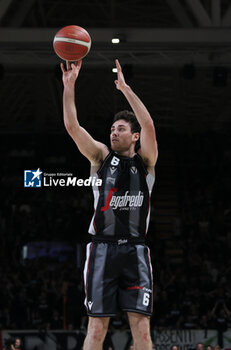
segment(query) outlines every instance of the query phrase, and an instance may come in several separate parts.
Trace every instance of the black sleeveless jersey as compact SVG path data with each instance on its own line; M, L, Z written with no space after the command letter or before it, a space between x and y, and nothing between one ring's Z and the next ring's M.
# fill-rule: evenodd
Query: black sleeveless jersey
M93 186L94 200L94 214L89 229L89 233L94 235L109 236L118 236L138 238L144 238L148 228L150 213L150 201L151 193L154 182L154 176L147 172L146 168L140 156L136 153L133 158L121 156L112 151L108 155L105 159L101 167L96 173L90 176L102 179L102 186Z

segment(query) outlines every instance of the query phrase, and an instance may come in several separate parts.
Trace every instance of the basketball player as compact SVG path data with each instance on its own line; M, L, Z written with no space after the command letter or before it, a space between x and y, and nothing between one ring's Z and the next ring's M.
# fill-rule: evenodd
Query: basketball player
M79 125L75 103L75 83L80 71L82 61L72 64L66 62L66 68L61 64L64 88L63 98L64 122L66 129L75 142L80 151L91 163L91 175L102 179L102 186L94 189L94 206L95 212L89 230L92 235L92 242L87 245L87 254L84 272L86 297L85 304L89 318L87 335L84 344L84 350L101 350L104 339L107 332L110 317L116 315L118 307L127 312L133 338L135 350L152 350L149 321L152 311L152 274L149 251L144 241L148 226L150 210L150 198L152 187L154 183L154 169L157 159L157 145L154 125L151 117L147 109L131 88L126 84L119 61L116 59L117 73L116 88L122 92L134 112L123 111L116 114L111 127L110 139L112 152L105 145L93 139L86 130ZM135 147L138 140L140 141L140 148L136 154Z

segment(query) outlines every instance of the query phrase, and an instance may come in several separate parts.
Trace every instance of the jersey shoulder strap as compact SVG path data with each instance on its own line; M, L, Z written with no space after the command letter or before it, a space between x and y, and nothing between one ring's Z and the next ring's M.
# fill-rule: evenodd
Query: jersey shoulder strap
M109 160L113 158L111 157L113 157L115 153L114 151L110 151L108 155L106 157L102 163L102 164L98 170L97 173L98 174L102 173L102 172L104 169Z

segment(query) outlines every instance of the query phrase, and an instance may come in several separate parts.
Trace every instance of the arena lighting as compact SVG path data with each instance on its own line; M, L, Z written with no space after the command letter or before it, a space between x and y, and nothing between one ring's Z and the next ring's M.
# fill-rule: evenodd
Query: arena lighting
M111 42L114 44L119 44L120 43L120 39L118 38L112 38Z
M115 34L111 41L113 44L125 43L126 42L126 38L125 34L121 33L119 34Z

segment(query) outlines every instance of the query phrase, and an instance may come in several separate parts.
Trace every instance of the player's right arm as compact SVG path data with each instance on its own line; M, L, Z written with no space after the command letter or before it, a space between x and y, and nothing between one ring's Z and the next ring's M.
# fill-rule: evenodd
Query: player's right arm
M92 165L100 165L105 158L109 152L107 146L93 139L91 135L79 124L77 116L77 112L75 104L75 83L78 76L81 67L82 61L78 61L74 64L70 64L70 62L66 62L66 70L63 63L61 63L61 68L63 75L63 82L64 86L63 97L63 106L64 122L66 129L76 144L81 153L90 161Z

